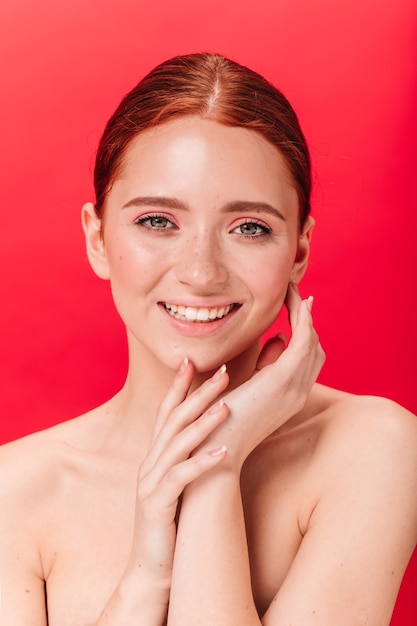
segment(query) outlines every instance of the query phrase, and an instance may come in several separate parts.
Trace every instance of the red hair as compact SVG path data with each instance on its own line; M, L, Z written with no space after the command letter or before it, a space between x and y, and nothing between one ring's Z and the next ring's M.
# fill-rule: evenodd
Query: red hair
M250 129L259 133L279 150L285 159L298 193L300 208L300 222L302 226L310 210L311 174L309 151L295 112L283 94L259 74L220 55L207 53L198 53L173 58L159 65L140 81L124 98L108 122L98 147L94 175L96 198L95 208L98 216L102 217L106 196L117 176L130 141L141 132L179 117L195 115L227 125Z

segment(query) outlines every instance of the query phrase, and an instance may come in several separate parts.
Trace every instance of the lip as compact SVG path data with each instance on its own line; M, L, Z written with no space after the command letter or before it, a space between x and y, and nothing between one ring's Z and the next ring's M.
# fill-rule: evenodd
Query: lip
M239 309L241 305L239 303L229 302L225 304L208 305L207 303L197 305L188 303L186 304L158 302L158 306L163 316L174 329L182 334L199 337L210 335L218 332L232 320ZM184 314L184 309L188 309L187 314L191 317L187 319ZM216 317L223 312L222 317ZM177 317L179 313L182 317ZM201 320L201 315L205 318Z

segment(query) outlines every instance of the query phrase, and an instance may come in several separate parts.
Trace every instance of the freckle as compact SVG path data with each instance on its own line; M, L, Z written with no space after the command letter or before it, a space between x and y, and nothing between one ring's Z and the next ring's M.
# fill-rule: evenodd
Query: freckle
M25 589L26 594L27 593L30 593L30 590L29 589Z
M392 569L391 575L394 575L395 573L394 569L393 571Z

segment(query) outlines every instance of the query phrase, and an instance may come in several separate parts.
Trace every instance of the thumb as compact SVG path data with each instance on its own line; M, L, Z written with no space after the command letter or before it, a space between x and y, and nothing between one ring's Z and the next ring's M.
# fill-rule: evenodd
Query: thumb
M286 339L285 335L279 332L277 335L269 339L268 340L263 347L259 356L258 359L255 370L259 371L266 366L271 364L278 359L285 349Z

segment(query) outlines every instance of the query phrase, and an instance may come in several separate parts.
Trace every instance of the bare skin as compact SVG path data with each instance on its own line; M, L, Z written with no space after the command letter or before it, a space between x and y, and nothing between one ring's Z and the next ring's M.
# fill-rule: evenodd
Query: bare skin
M315 386L303 411L257 449L248 459L242 472L242 492L248 537L254 602L260 616L264 615L277 592L285 588L285 602L301 609L297 586L291 591L291 582L284 584L301 553L303 538L316 529L321 520L312 525L317 505L337 493L340 506L348 507L356 496L358 503L348 514L349 526L363 531L373 560L368 564L369 554L355 551L349 534L349 553L344 552L342 538L347 529L338 529L335 540L341 547L345 562L337 562L340 580L332 584L328 581L320 593L305 600L311 615L302 618L306 624L331 624L325 614L320 616L331 588L336 611L347 615L346 624L388 624L396 593L415 540L416 512L408 497L415 474L415 455L413 449L417 437L415 420L395 405L379 399L358 398L319 386ZM2 450L2 501L8 504L2 511L2 625L46 625L44 579L47 585L49 626L91 626L96 623L123 575L131 551L133 522L135 513L137 465L146 450L139 440L133 447L128 437L116 449L111 442L120 440L120 434L115 427L117 399L83 417L6 446ZM344 589L354 573L356 579L351 598L359 604L354 616L347 607ZM327 558L333 567L332 554L322 542L318 562L314 562L314 548L308 564L313 570ZM367 507L382 511L368 524L361 521L369 512L363 510L361 500L363 491L367 493ZM335 465L334 452L348 449L355 448L354 458L342 458ZM376 478L389 493L389 501L382 507ZM335 522L341 524L348 513L335 510ZM291 624L285 617L264 623ZM342 490L346 483L351 490L348 497ZM355 563L349 562L351 548L355 553ZM304 586L309 587L309 575L306 571ZM204 530L199 526L198 532L201 542ZM360 621L361 610L369 617Z
M186 625L259 626L381 626L388 624L402 576L416 541L417 421L409 413L388 400L353 396L315 383L325 358L312 322L312 300L302 300L296 286L306 268L313 222L310 218L298 232L298 201L279 151L251 131L186 117L140 135L129 149L126 162L108 197L104 223L99 222L90 203L82 209L88 256L96 274L111 281L115 301L127 328L130 364L125 387L106 404L81 417L3 447L0 453L0 565L2 626L182 626ZM286 302L293 334L286 348L278 336L261 351L259 338ZM192 320L198 309L205 322Z

